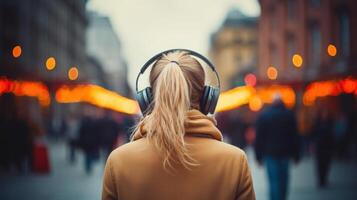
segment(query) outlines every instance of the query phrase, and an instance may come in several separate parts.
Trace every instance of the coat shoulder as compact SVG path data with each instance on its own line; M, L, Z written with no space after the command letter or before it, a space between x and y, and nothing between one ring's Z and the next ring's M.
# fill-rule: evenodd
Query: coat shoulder
M246 156L244 150L240 149L240 148L230 144L224 142L216 141L211 141L215 144L212 144L213 149L218 153L225 156L233 157L239 159L241 159Z
M119 161L119 159L124 159L129 157L136 153L141 154L141 153L145 153L150 147L145 139L140 139L135 141L127 143L118 147L111 152L108 159L115 161Z

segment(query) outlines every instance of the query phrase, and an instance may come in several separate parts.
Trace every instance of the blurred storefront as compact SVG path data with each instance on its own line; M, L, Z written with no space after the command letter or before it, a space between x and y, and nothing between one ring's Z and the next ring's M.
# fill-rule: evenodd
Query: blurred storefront
M0 24L1 31L0 36L1 43L0 44L2 53L0 54L1 68L1 74L13 78L18 78L34 80L57 81L67 81L67 72L70 67L76 66L82 68L85 62L86 56L85 51L85 34L87 23L85 12L85 8L86 0L70 1L59 1L61 0L50 1L40 0L42 1L32 0L25 1L15 0L2 0L0 4L1 13ZM51 69L51 73L46 66L47 59L55 56L55 67ZM11 52L15 46L19 46L21 53L15 60Z
M322 95L321 98L317 98L310 102L306 101L312 97L306 95L307 91L311 88L314 83L318 81L339 82L336 87L345 87L345 81L352 80L357 74L357 63L355 58L357 55L357 39L352 36L357 34L357 28L352 25L357 23L357 17L354 11L357 7L357 2L350 0L341 1L337 0L328 0L324 1L316 0L289 0L285 1L265 0L260 0L261 10L261 15L259 23L259 53L258 78L261 84L283 84L290 85L295 89L298 100L296 106L300 122L300 128L302 132L308 134L311 130L312 123L318 111L324 109L329 109L331 115L336 116L342 113L352 119L356 108L356 96L343 90L332 95ZM269 77L269 71L273 69L277 72L275 77ZM328 88L321 86L316 91L322 91Z
M261 10L261 15L259 25L259 79L269 81L266 72L269 66L275 67L279 73L276 82L298 83L314 81L324 79L343 77L349 75L356 75L356 60L354 59L357 55L357 39L352 35L357 35L357 28L352 25L357 23L357 19L356 15L353 11L357 6L357 2L352 0L328 0L324 1L316 0L289 0L285 1L267 0L260 0Z
M46 85L44 90L50 94L49 100L54 96L54 89L60 84L67 82L74 82L87 80L85 76L78 75L78 71L85 70L86 57L85 48L85 33L88 22L86 16L85 6L87 2L86 0L72 1L39 1L31 0L27 1L13 0L5 0L0 2L0 29L3 30L0 34L0 48L2 53L0 55L0 75L4 78L9 78L13 80L26 81L36 81ZM47 129L50 133L59 127L63 112L56 103L41 104L41 108L38 101L25 101L24 98L17 98L17 107L27 107L38 113L35 115L25 111L22 113L27 113L30 120L34 116L42 116L42 119L36 121L42 130ZM68 74L71 70L77 72L75 80L68 80ZM32 92L28 90L38 90L31 86L26 92Z
M0 98L7 93L15 96L13 111L6 109L10 112L18 112L19 109L27 108L31 111L23 110L21 115L27 115L28 120L35 120L42 133L53 135L63 134L63 128L66 118L74 112L79 118L84 109L78 102L70 105L58 103L56 93L61 87L70 88L79 85L95 84L104 88L108 88L129 96L129 89L127 81L127 69L119 40L112 27L108 18L92 13L87 13L86 8L87 0L53 0L49 1L41 0L30 0L26 1L14 0L2 0L0 4L0 58Z

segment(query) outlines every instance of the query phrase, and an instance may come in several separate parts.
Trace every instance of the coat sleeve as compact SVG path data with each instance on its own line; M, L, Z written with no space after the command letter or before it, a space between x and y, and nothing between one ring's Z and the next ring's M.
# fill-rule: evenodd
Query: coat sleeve
M105 167L103 180L102 193L102 200L118 200L115 184L114 178L112 172L112 165L110 156L109 156Z
M256 200L255 195L251 173L248 164L247 159L245 154L243 154L241 161L241 169L240 178L237 190L237 192L235 200Z

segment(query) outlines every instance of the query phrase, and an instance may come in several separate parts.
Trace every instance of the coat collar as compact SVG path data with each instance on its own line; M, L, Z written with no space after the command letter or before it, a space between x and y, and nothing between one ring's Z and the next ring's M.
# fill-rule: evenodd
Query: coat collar
M224 140L221 133L216 126L217 122L211 117L209 117L201 113L200 111L196 110L189 110L187 113L187 117L185 125L185 134L186 136L199 137L206 137L215 139L220 141ZM136 140L145 137L146 133L144 124L138 129L141 131L136 132L133 136L133 140Z

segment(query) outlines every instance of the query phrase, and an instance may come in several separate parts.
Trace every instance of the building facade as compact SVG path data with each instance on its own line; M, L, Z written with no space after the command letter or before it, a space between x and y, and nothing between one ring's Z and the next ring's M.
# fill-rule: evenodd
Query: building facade
M236 9L231 9L228 13L222 25L211 37L210 57L216 66L221 79L221 89L224 91L240 85L244 85L244 76L248 73L255 72L257 63L257 18L245 16L243 13Z
M45 0L29 0L25 1L17 0L1 0L0 5L0 42L0 52L1 74L11 77L40 80L51 82L62 82L68 80L67 75L68 69L74 66L79 68L79 71L84 68L86 58L85 45L85 34L87 23L85 11L85 5L87 0L53 0L49 1ZM56 61L56 66L52 71L46 70L46 60L50 57L54 57ZM18 44L22 50L21 56L15 60L11 54L12 48ZM79 80L86 78L79 76Z
M351 75L356 74L357 70L356 55L357 57L357 38L352 36L357 34L357 27L352 25L357 24L357 1L350 0L259 0L261 8L261 15L259 23L259 58L258 71L259 79L269 83L273 82L293 84L298 84L315 80ZM278 78L272 81L267 78L267 69L272 66L276 68L278 72ZM293 57L295 55L300 56L299 61L300 67L294 66Z
M87 42L87 51L90 56L98 61L102 66L106 76L109 89L116 91L123 95L127 96L131 93L127 81L127 66L122 53L122 49L120 41L110 22L109 18L94 12L89 12L88 15L89 20L89 24L86 38Z
M91 70L86 67L87 60L85 35L88 22L86 14L86 7L87 0L28 0L24 1L20 0L0 0L0 77L6 77L11 79L20 80L40 81L49 87L49 92L52 100L49 106L39 108L36 101L27 102L24 97L18 100L16 104L17 106L35 110L38 116L42 116L42 120L36 120L41 129L47 129L47 133L61 133L61 122L68 112L60 105L56 103L54 92L59 85L65 83L69 84L88 81L86 70ZM69 80L69 68L76 67L80 74L73 80ZM31 112L24 112L24 114L30 119L34 120L35 115ZM51 67L47 67L46 62L52 56Z

